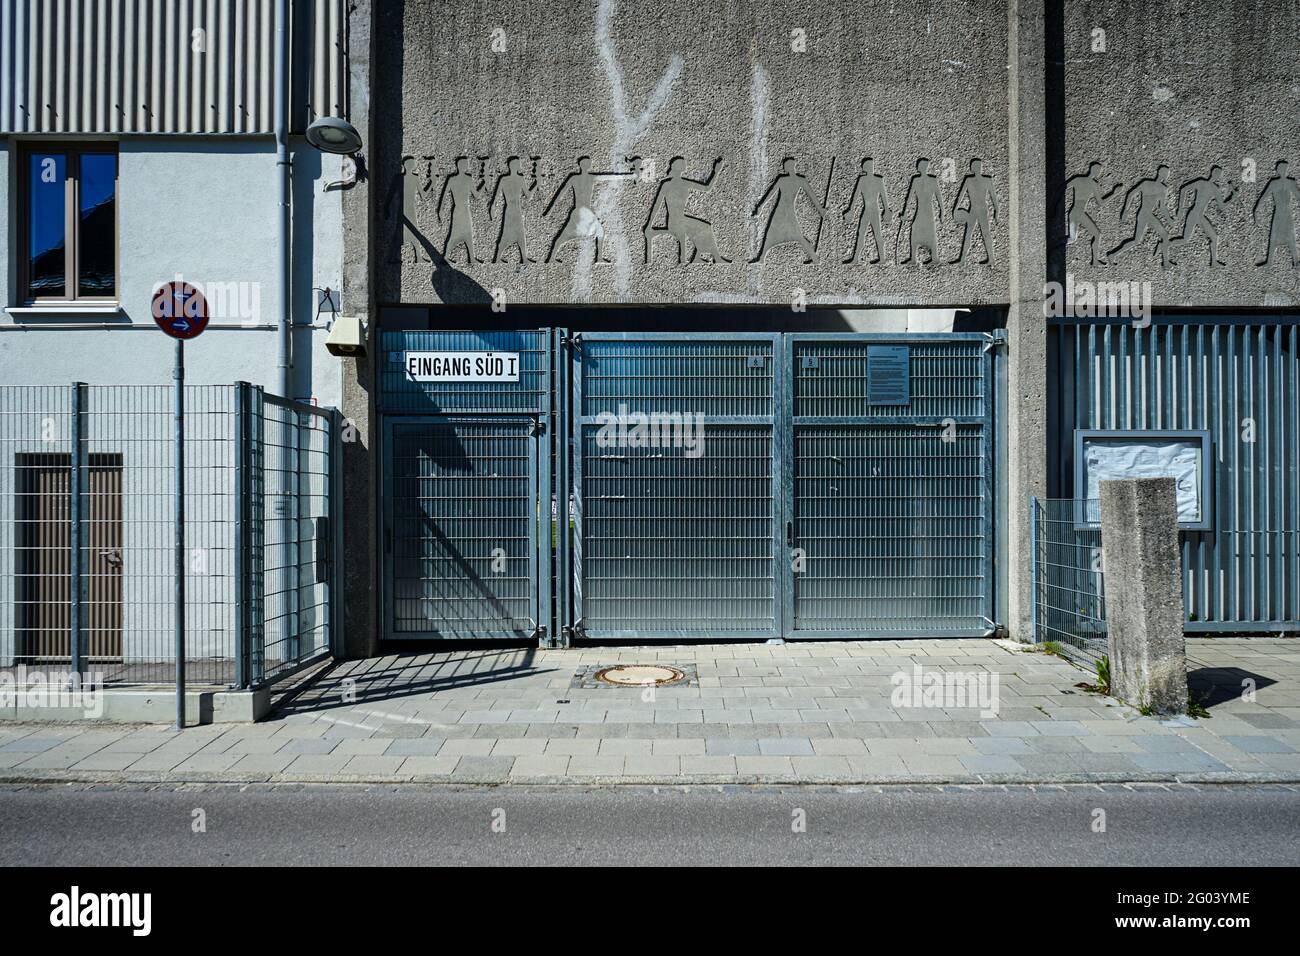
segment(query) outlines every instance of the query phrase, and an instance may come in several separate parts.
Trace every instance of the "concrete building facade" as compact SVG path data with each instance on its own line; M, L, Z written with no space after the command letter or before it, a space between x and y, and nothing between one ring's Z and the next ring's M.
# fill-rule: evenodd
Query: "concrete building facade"
M344 447L343 651L371 656L382 638L637 639L1039 634L1032 499L1089 500L1100 477L1165 470L1185 483L1184 582L1191 630L1292 631L1300 617L1300 258L1295 218L1300 214L1300 9L1293 0L1254 2L762 0L705 7L621 0L459 6L434 0L295 1L292 118L293 281L286 294L276 280L277 162L265 69L275 27L272 2L179 3L131 28L123 17L96 23L72 0L25 20L26 3L5 3L0 178L7 197L0 348L5 384L167 382L170 343L148 330L151 285L179 276L231 289L227 302L260 304L259 315L218 319L191 354L194 381L277 383L276 318L292 313L292 396L340 407L349 427ZM30 302L22 210L32 151L68 142L111 146L117 159L117 299L93 305ZM699 422L703 444L604 443L611 420L655 416L677 428ZM322 114L349 118L365 141L359 158L321 157L296 136ZM316 293L341 292L341 314L364 323L364 350L327 356ZM111 64L109 83L73 62L80 48ZM181 69L196 29L208 45Z

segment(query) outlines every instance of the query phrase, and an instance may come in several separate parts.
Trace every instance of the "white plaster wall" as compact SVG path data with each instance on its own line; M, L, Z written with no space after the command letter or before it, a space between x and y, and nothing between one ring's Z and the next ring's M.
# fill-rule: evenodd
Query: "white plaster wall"
M66 405L69 382L99 385L170 385L175 344L155 327L149 308L155 283L179 277L204 287L214 312L210 329L185 347L188 384L228 386L242 379L278 392L276 321L280 308L276 249L277 185L274 146L269 140L133 139L119 144L120 316L0 314L0 385L44 385L47 389L0 394L0 609L0 665L14 654L14 456L23 452L68 452L70 419L56 410ZM128 404L125 392L94 392L89 423L91 452L121 454L123 464L124 654L130 660L169 660L171 655L171 398L166 387L136 392ZM187 547L191 549L187 642L191 657L229 656L232 646L233 451L229 414L202 414L192 405L188 422ZM323 191L326 183L340 178L340 160L304 147L294 160L294 395L327 406L340 404L340 366L323 348L328 315L317 321L315 288L340 287L343 261L341 193ZM0 139L0 195L7 196L0 231L0 305L15 306L12 144ZM211 412L231 408L231 389L205 393ZM319 599L315 584L303 582L302 605L311 609ZM321 499L313 496L303 513L317 513ZM134 409L133 416L112 415L115 405ZM303 625L315 624L312 610L305 612Z

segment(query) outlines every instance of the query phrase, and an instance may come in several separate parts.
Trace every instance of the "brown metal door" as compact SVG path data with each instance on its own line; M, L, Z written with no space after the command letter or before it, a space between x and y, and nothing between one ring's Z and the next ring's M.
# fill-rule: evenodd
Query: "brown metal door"
M88 662L117 662L122 656L123 604L123 531L122 464L120 455L90 455L85 552L83 571L87 576L87 601L85 613L86 657Z
M19 659L30 665L71 660L70 456L66 454L19 454L16 460L17 478L16 581ZM122 639L122 544L122 467L120 455L99 454L90 456L83 544L83 572L86 576L88 598L85 607L86 662L120 660Z

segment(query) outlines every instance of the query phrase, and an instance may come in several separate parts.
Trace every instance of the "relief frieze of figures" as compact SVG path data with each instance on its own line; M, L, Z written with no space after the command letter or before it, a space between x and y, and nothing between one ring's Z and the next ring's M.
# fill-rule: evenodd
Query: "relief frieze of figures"
M1081 173L1065 181L1067 244L1085 247L1090 266L1108 266L1146 250L1166 270L1187 263L1209 269L1227 267L1220 245L1223 227L1230 216L1246 217L1257 234L1256 247L1245 252L1248 263L1261 267L1279 264L1300 267L1294 210L1300 203L1300 185L1288 172L1288 162L1278 160L1271 176L1258 186L1250 182L1233 185L1220 165L1211 165L1206 173L1176 184L1168 165L1160 163L1152 174L1127 185L1117 181L1107 187L1107 175L1101 162L1095 160ZM1118 201L1119 231L1107 237L1097 221L1109 204ZM1247 188L1254 192L1253 202Z
M733 249L718 237L721 214L712 195L729 168L722 156L693 175L684 156L673 157L660 177L652 160L628 156L623 168L595 169L589 156L579 156L573 166L554 173L555 189L542 188L541 156L509 156L501 167L491 156L459 156L440 166L434 155L406 155L385 203L385 219L402 221L403 235L397 261L430 261L434 251L445 261L465 268L486 263L562 263L584 254L597 263L608 263L600 189L615 181L644 188L646 200L641 257L644 263L663 261L662 249L679 264L764 263L775 250L787 249L807 265L827 258L826 237L834 231L843 234L847 256L835 261L844 266L885 265L991 264L998 207L994 182L978 158L970 160L968 173L958 180L953 160L944 160L949 176L936 176L927 157L917 160L898 209L892 207L885 180L870 156L860 160L855 172L837 177L835 156L829 159L819 177L804 173L795 157L784 157L749 216L761 225L750 248L741 248L747 239L732 240ZM942 249L944 220L960 225L960 241L950 250ZM429 216L439 225L435 238L425 237L417 226ZM831 201L847 201L836 216Z

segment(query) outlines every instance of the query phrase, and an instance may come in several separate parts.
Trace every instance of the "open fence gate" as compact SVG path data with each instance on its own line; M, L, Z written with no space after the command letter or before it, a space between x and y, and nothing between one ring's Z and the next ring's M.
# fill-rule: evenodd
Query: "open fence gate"
M380 404L384 419L383 542L384 635L388 638L534 639L549 645L576 639L650 640L984 636L994 628L993 354L1000 335L963 334L533 332L385 332ZM514 373L500 374L499 361L514 362Z

